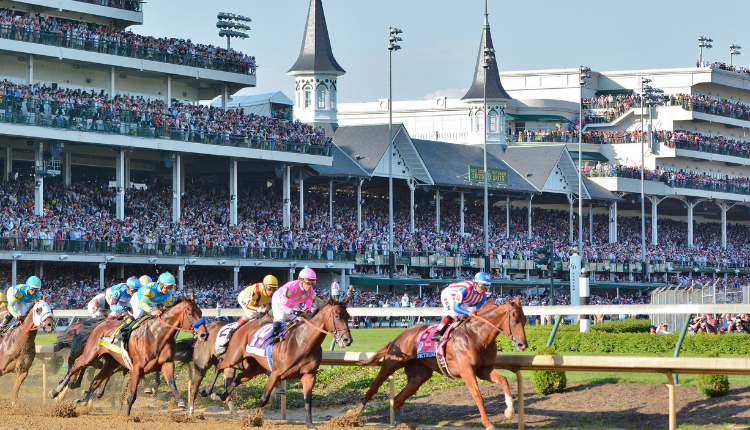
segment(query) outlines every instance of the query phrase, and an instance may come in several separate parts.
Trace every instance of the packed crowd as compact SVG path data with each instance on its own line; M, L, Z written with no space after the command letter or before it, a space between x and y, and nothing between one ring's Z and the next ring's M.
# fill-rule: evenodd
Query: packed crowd
M750 69L738 66L731 65L721 62L715 62L710 64L710 68L714 69L727 71L745 75L750 75Z
M574 130L567 131L561 128L560 129L544 130L539 129L529 130L520 130L516 133L510 136L513 142L578 142L579 138L578 132ZM640 131L606 131L595 130L591 131L586 131L581 133L581 143L604 144L636 143L641 141L641 135Z
M140 11L140 0L74 0L76 1L108 7L123 9L131 11Z
M26 119L32 112L49 121L53 127L68 127L72 123L88 124L96 128L100 122L105 131L118 132L121 124L141 124L169 133L172 139L218 144L229 144L231 137L271 142L276 145L293 144L302 148L312 146L329 148L332 143L331 138L325 136L325 129L282 118L260 116L245 112L242 108L225 110L209 105L193 105L178 103L168 106L164 101L117 95L112 99L104 90L87 92L79 89L54 88L44 85L19 85L5 80L0 83L0 117L16 115Z
M593 123L608 123L613 121L633 107L640 106L641 98L639 94L627 94L615 95L609 94L583 99L583 107L585 110L583 124L585 125Z
M2 38L90 51L101 53L202 68L213 69L245 74L255 74L256 66L254 57L243 54L232 49L228 50L214 45L196 44L189 39L165 38L138 35L130 31L119 30L93 23L26 13L18 10L0 9L0 37ZM133 4L128 0L119 4Z
M720 154L750 158L750 142L743 140L733 139L729 139L724 136L713 136L700 133L680 130L659 132L662 139L669 147L673 148L693 150L704 152L718 153Z

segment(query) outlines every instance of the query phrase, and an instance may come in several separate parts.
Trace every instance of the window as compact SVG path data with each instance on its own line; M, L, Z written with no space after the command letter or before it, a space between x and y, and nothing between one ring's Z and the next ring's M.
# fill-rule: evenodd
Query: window
M297 91L297 107L300 108L302 107L302 93L301 91Z
M317 106L318 104L318 109L325 109L326 107L326 95L327 91L325 88L321 88L317 91L318 93L318 101Z
M481 113L484 115L481 117L477 116L477 132L484 132L484 126L485 120L484 113Z
M336 95L335 91L331 90L330 93L330 109L335 110L336 108L335 95Z
M477 131L476 126L476 116L474 115L473 114L470 118L471 122L470 127L471 132L475 132Z
M306 109L310 107L312 102L311 98L312 98L311 92L309 89L304 91L304 108Z
M489 132L491 133L495 133L498 131L497 128L497 115L494 111L489 114Z

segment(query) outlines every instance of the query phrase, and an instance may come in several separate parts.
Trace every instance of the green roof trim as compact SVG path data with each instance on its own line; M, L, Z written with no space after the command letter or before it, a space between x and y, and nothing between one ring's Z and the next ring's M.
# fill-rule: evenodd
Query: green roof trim
M601 154L597 152L583 151L581 157L583 161L596 161L609 162L608 158ZM578 156L578 151L569 151L571 156L574 160L578 160L579 154Z
M506 121L536 122L548 122L565 123L569 123L572 121L560 115L531 114L527 115L510 114L506 113Z
M595 93L596 96L607 95L629 95L634 93L635 92L631 89L616 89L612 90L600 90Z

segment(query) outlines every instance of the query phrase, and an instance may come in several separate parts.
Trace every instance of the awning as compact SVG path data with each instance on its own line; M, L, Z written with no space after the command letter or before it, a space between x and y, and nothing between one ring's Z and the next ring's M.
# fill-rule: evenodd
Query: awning
M440 281L435 279L405 278L389 278L377 277L355 276L350 276L350 285L357 286L387 286L392 285L396 286L413 285L429 285L431 282Z
M572 121L560 115L531 114L527 115L510 114L506 113L506 121L534 122L545 122L568 123Z
M616 89L612 90L600 90L595 93L596 96L607 95L629 95L634 93L635 92L631 89Z
M355 286L387 286L392 285L396 286L415 285L436 285L441 287L454 282L463 281L466 279L431 279L409 278L391 278L384 277L360 276L352 275L350 278L350 285ZM591 282L590 288L627 289L647 289L665 286L668 284L662 283L621 283L599 282ZM525 288L535 287L544 288L549 288L549 279L541 279L537 281L517 281L494 279L491 286L500 287ZM569 282L557 280L555 280L555 290L566 290L570 288Z
M581 157L582 161L596 161L609 162L608 158L601 154L597 152L583 151ZM571 156L574 161L577 161L579 156L577 151L569 151Z

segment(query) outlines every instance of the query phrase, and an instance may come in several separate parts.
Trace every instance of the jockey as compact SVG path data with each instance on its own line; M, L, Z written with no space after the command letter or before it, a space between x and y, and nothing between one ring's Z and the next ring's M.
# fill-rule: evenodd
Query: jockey
M281 340L279 336L284 322L291 319L292 313L296 316L311 310L315 293L313 287L316 283L316 275L314 271L306 266L299 274L297 280L285 283L273 296L272 301L273 316L274 316L272 339L268 342L271 346Z
M0 324L0 328L5 327L14 317L18 320L29 311L32 304L41 300L41 281L39 277L35 276L30 276L25 284L20 284L9 288L6 293L8 301L7 308L8 312Z
M484 305L488 288L491 284L491 278L489 274L485 272L480 272L475 275L473 282L467 281L458 282L450 284L442 291L441 296L442 304L448 315L443 317L435 333L432 338L433 341L440 341L447 328L459 315L468 317L470 314L466 306L473 306L477 309Z
M227 335L227 340L229 340L237 329L246 322L256 319L261 318L268 308L268 305L274 293L278 288L278 281L276 277L272 275L266 275L261 283L256 283L245 288L238 296L238 301L245 314L237 322L234 328Z
M115 320L128 314L128 310L132 311L130 301L133 295L135 295L141 286L140 280L135 277L129 277L126 282L114 285L107 289L105 293L105 297L107 302L110 306L111 311L108 317L109 320Z
M152 278L146 275L143 275L139 278L140 284L142 287L152 283L153 282Z
M171 299L172 295L171 292L175 285L175 278L170 272L164 272L158 277L157 282L153 282L141 287L136 294L132 296L131 301L133 312L133 317L136 319L140 318L144 313L159 316L163 312L157 306Z
M92 318L99 318L103 317L106 310L106 306L107 302L104 293L100 293L95 296L88 302L87 307L89 313Z

